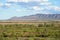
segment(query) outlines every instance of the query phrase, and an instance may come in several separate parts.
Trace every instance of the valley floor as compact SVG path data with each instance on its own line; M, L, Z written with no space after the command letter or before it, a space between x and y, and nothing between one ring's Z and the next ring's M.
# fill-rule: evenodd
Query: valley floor
M0 22L0 40L60 40L60 22Z

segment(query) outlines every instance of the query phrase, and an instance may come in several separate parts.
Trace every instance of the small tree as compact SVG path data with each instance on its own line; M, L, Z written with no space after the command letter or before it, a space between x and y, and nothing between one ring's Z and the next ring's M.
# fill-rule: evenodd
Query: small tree
M43 24L39 24L38 27L43 27Z

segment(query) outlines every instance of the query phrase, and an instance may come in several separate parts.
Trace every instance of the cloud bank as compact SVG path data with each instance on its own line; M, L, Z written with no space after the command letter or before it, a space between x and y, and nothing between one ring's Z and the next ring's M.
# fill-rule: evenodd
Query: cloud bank
M56 11L60 11L60 7L54 5L54 7L51 2L48 1L50 0L5 0L5 3L0 3L0 7L4 8L8 7L7 8L11 7L11 6L15 7L17 5L22 6L20 7L28 9L24 11L28 12L27 11L29 10L32 11L30 10L35 11L36 14L36 12L39 13L43 12L41 13L46 12L49 14L48 12L52 12L50 10ZM19 12L20 11L21 13L21 9L16 8L16 11ZM22 12L25 10L23 8ZM15 6L14 6L14 5L15 5Z

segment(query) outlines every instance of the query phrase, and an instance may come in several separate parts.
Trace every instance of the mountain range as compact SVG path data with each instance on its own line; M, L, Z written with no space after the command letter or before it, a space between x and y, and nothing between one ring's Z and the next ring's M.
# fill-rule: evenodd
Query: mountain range
M20 20L36 20L47 21L48 20L49 21L60 20L60 14L36 14L34 15L26 16L18 17L16 16L9 19L7 20L17 20L15 21Z

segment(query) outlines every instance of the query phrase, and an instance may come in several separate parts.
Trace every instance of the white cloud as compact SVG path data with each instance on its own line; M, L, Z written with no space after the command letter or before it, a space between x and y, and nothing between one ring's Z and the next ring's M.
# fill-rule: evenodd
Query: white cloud
M22 10L18 9L17 8L16 12L22 12Z
M0 3L0 7L3 6L3 3Z
M56 6L51 6L53 5L49 6L48 5L47 9L50 10L52 9L56 11L60 11L60 7Z
M28 10L16 9L16 12L27 12Z
M49 0L5 0L8 2L31 2L29 1L34 2L32 1L39 2L47 2Z
M7 5L5 6L9 7L12 5L10 3L6 3L3 5Z
M31 2L36 2L40 4L38 5L48 5L52 4L47 1L49 0L6 0L6 2L16 2L14 3L19 2L23 2L28 4L29 5L28 3Z
M31 0L16 0L19 2L29 2Z
M36 10L34 11L39 11L45 9L38 6L33 6L32 9Z
M41 11L41 10L44 10L44 8L50 10L52 9L56 11L60 11L60 8L56 6L52 6L52 3L49 2L49 0L6 0L6 2L24 2L24 3L27 3L28 7L29 7L33 9L33 11L35 10L35 11ZM30 2L36 2L39 3L39 6L36 3L37 6L34 5L34 6L29 5L28 3ZM19 9L16 10L17 12L21 12L22 10ZM6 6L10 6L10 4L5 4ZM40 5L44 5L45 7L40 7ZM0 4L0 6L4 4ZM24 9L23 11L25 11ZM23 6L24 6L24 5ZM45 7L46 7L46 8Z
M19 0L5 0L8 2L17 2Z
M50 5L52 4L48 2L43 2L39 4L42 5L47 5L45 6Z
M42 0L45 1L49 1L47 0Z
M29 2L29 0L5 0L8 2Z
M0 7L11 7L12 4L8 3L0 3Z
M60 11L60 8L56 6L54 6L50 7L56 11Z

